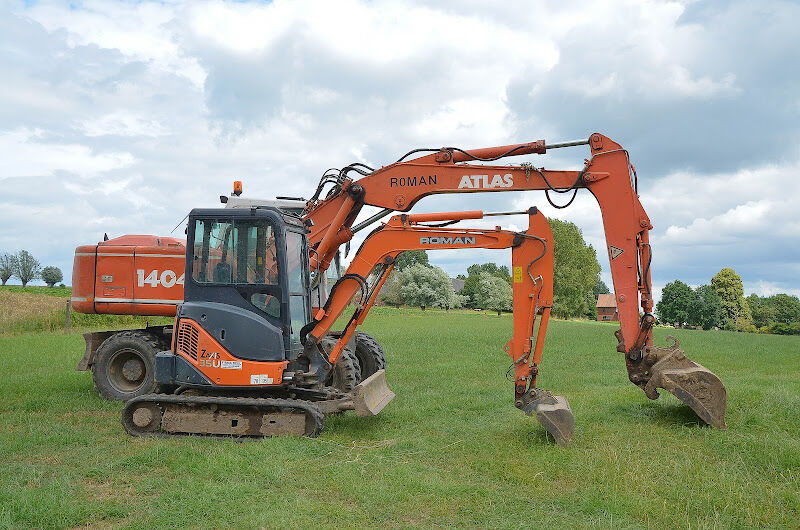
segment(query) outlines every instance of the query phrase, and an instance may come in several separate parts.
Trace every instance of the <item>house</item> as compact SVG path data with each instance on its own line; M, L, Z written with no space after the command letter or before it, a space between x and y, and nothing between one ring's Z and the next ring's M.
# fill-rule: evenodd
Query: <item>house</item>
M455 292L457 293L459 292L464 288L465 280L457 278L450 278L451 283Z
M599 294L597 302L597 321L619 321L619 314L617 310L616 296L613 294Z

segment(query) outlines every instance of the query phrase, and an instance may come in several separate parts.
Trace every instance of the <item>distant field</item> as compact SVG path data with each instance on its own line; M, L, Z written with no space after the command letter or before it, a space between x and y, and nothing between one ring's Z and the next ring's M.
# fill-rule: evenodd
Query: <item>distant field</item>
M501 349L511 334L511 317L474 313L375 308L364 327L384 345L389 360L388 380L398 397L376 418L358 418L350 414L329 418L320 439L271 439L255 442L209 439L132 439L125 434L119 422L121 404L101 400L93 389L90 374L73 371L84 350L80 334L40 333L1 337L0 418L0 527L173 527L242 528L275 527L318 528L441 526L480 528L486 527L797 528L800 515L800 337L657 329L659 343L670 332L678 337L689 355L720 375L729 390L728 431L718 431L700 424L692 412L669 394L654 402L627 381L622 357L616 351L612 324L553 321L542 366L541 385L568 397L578 422L572 444L565 450L554 445L542 427L512 406L512 385L503 377L510 362Z
M71 298L71 287L25 286L7 285L0 287L0 334L15 334L40 331L59 331L64 329L65 324L66 302ZM169 323L171 319L152 317L147 318L124 315L87 315L72 311L70 320L72 329L101 328L105 329L144 326L148 323Z
M24 287L20 285L7 285L3 286L0 286L0 293L4 292L21 293L40 294L67 299L71 296L71 287L61 287L55 286L51 288L46 286L26 286Z

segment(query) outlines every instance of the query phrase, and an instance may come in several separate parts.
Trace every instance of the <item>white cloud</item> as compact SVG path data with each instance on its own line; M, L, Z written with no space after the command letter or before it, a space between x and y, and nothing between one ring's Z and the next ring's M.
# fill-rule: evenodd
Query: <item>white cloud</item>
M27 176L50 175L59 171L66 171L82 177L91 177L99 174L131 165L135 159L129 152L110 152L98 153L88 146L70 143L59 143L46 140L47 134L41 130L30 130L21 128L10 131L0 132L0 153L4 153L0 160L0 176L12 176L23 175Z
M156 137L163 136L169 133L169 130L156 119L149 119L139 116L127 111L118 111L95 119L85 120L79 125L86 137L93 137L109 135L128 136L141 136Z
M358 160L374 166L390 163L410 148L449 145L478 147L547 138L550 142L583 136L599 128L628 147L641 175L642 201L654 222L654 284L658 287L678 277L691 284L706 283L721 266L734 266L751 289L798 289L798 223L793 207L800 199L795 181L800 153L787 139L796 137L800 115L797 73L784 65L797 63L796 7L779 2L717 6L669 1L583 2L579 5L509 0L501 10L492 2L285 1L247 3L214 1L118 3L93 0L75 6L47 1L0 9L0 69L7 81L0 86L0 213L2 249L28 247L68 271L74 246L121 233L168 233L191 207L213 206L234 180L243 180L247 196L309 196L323 170ZM566 211L549 207L541 193L440 196L423 199L414 211L474 209L505 210L540 206L546 214L577 222L607 269L599 207L590 195L583 191ZM475 260L507 260L507 253L432 253L431 258L455 275ZM580 148L528 160L551 168L578 169L588 151ZM521 217L464 224L470 226L525 224ZM58 216L58 225L39 223L43 214Z

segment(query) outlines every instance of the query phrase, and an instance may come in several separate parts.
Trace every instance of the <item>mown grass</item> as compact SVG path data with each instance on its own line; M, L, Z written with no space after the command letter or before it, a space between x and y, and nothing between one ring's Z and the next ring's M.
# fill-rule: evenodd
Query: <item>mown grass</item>
M71 287L21 286L0 286L0 335L48 331L57 332L65 329L66 305L71 295ZM128 315L110 315L82 314L71 310L70 315L70 329L109 329L129 327L144 327L148 325L169 324L173 319L156 317L143 317Z
M569 398L578 423L572 444L565 450L554 445L541 426L512 407L512 386L503 378L510 361L501 350L512 330L510 316L376 308L364 325L386 348L389 364L388 381L398 396L377 418L359 418L349 414L328 418L325 431L318 439L269 439L252 443L217 439L136 439L126 436L119 422L121 404L100 400L92 386L90 374L72 371L84 348L79 334L34 334L0 338L0 358L4 367L0 389L0 527L296 527L300 528L445 526L460 527L701 527L797 527L800 505L800 338L684 330L656 330L657 340L672 332L691 357L715 371L727 385L729 394L728 431L701 426L693 413L668 394L653 402L628 382L610 325L587 322L552 322L539 382Z

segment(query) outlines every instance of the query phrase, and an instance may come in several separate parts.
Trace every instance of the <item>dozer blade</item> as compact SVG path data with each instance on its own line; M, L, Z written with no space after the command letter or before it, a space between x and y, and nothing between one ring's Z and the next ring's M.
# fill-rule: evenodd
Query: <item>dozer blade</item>
M550 391L534 388L523 396L522 410L531 417L535 412L538 421L554 438L557 444L563 447L567 445L573 436L575 420L566 397L553 395Z
M678 341L673 337L667 337L675 342L670 347L646 347L643 360L650 366L649 371L650 378L643 389L650 399L658 399L657 388L662 388L670 392L687 405L706 423L721 429L727 429L725 418L727 402L726 388L715 374L701 365L689 359L678 346Z
M378 414L396 395L389 389L386 379L385 370L381 369L357 385L352 392L352 397L354 409L358 416L373 416Z

